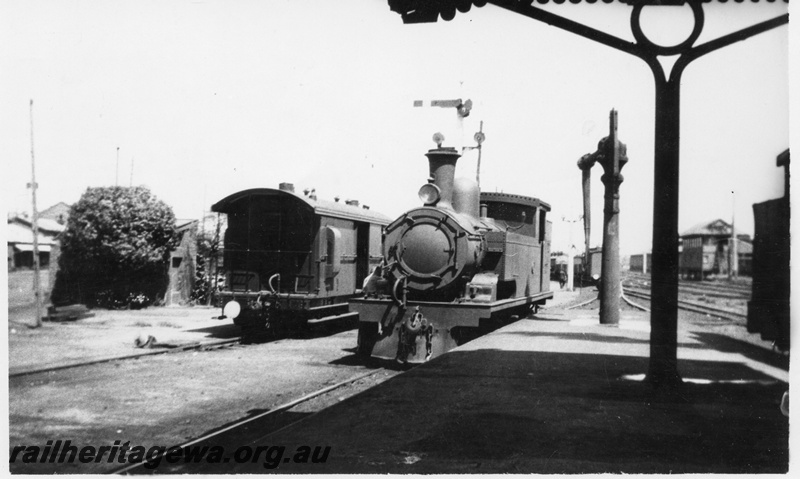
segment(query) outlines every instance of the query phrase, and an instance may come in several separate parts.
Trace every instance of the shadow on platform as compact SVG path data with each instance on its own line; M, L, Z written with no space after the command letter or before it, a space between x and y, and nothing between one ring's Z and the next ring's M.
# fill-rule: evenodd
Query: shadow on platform
M781 414L778 403L788 385L738 362L680 360L680 373L696 382L685 382L667 402L640 379L648 369L647 357L565 352L517 351L481 349L454 351L331 407L269 439L290 449L310 442L333 446L327 464L282 465L275 473L762 473L785 473L788 469L788 419ZM265 472L257 465L241 464L226 472Z

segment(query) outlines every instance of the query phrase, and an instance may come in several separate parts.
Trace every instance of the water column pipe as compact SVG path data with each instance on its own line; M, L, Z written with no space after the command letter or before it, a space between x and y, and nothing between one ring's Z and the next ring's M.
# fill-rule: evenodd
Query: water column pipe
M595 274L591 270L590 245L591 231L591 169L594 165L596 161L592 154L586 154L581 157L577 164L578 168L582 171L583 212L585 244L584 274Z

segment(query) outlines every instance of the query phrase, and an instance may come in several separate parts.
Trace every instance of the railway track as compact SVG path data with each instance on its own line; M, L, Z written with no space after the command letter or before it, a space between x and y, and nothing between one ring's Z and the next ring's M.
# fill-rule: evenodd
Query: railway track
M383 372L390 371L386 368L381 367L320 389L288 402L282 404L262 413L232 423L210 433L167 449L172 450L177 447L182 450L222 436L246 425L257 421L261 421L270 416L275 416L288 411L297 406L344 387ZM285 422L275 429L266 431L259 429L258 437L251 440L250 443L259 443L267 437L302 421L309 416L305 416L287 423ZM155 471L141 470L149 461L142 461L111 471L110 474L131 474L152 473ZM149 458L150 463L159 461L166 451L158 456Z
M707 314L734 322L738 324L744 324L747 318L745 314L735 310L715 307L694 301L678 299L678 307L683 310ZM650 309L631 300L630 298L636 298L651 301L651 295L648 289L637 288L627 285L623 281L622 288L622 299L631 306L646 311L650 311ZM599 295L591 299L569 307L566 309L572 309L587 305L599 299Z
M720 297L738 299L750 299L753 285L748 282L742 284L738 283L718 283L705 281L701 282L697 281L679 280L679 291L690 294L703 295L711 297ZM648 275L636 274L629 274L623 279L627 284L634 287L639 286L650 287L652 278Z
M694 294L704 294L710 296L744 298L749 299L751 295L752 284L723 283L705 282L679 280L679 291ZM649 287L652 283L650 277L638 275L639 276L626 276L623 281L629 285L636 287Z
M240 338L206 342L195 342L174 347L169 348L149 349L142 352L128 355L106 357L42 368L14 371L9 373L9 378L17 377L81 367L110 362L137 359L148 356L184 352L194 350L212 350L235 345L241 342Z
M737 311L715 307L693 301L684 300L678 299L678 307L684 310L706 314L729 320L738 323L742 324L746 322L746 314ZM635 298L643 299L649 301L651 300L651 295L647 290L635 289L627 286L623 286L623 291L624 295Z

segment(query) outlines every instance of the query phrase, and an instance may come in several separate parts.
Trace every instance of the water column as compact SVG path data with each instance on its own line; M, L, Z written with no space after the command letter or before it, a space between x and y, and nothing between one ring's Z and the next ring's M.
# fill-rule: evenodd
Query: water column
M621 170L628 160L626 154L626 145L619 141L617 133L617 110L611 110L609 121L609 135L598 142L598 148L595 152L582 157L578 165L585 173L595 162L600 164L604 170L604 175L600 178L605 187L602 259L602 276L600 290L600 324L619 324L619 310L621 293L620 280L619 237L619 187L623 180Z

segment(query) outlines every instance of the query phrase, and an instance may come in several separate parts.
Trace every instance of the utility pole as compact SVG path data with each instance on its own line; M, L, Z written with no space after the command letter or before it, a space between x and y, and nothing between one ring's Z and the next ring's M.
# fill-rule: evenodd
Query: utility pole
M730 279L738 277L738 255L737 240L735 228L735 191L732 191L732 211L731 234L728 251L729 265L728 277Z
M116 150L116 160L115 181L115 186L119 185L118 181L119 173L119 147L117 147Z
M132 155L131 161L130 178L129 183L129 187L132 187L133 174L134 168L134 158Z
M42 303L40 277L39 247L38 242L38 216L36 192L38 186L36 182L35 171L34 139L33 130L33 101L31 98L30 103L31 150L31 159L32 177L31 182L28 186L32 192L32 222L33 244L33 265L34 269L33 286L35 301L35 323L34 327L40 327L42 323L42 313L41 315Z
M569 240L567 250L567 291L571 293L574 289L574 257L576 250L573 240L573 224L584 219L580 215L577 219L569 220L564 216L562 216L562 221L569 224L569 234L568 232Z

